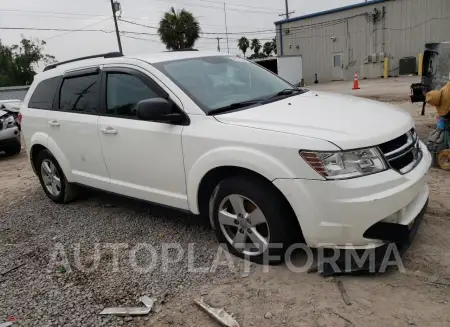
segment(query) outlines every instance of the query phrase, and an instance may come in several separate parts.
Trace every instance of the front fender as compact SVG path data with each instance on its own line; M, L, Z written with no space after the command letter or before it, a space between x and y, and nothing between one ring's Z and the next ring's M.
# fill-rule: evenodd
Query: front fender
M265 153L254 149L241 147L222 147L209 151L204 154L196 161L187 172L187 191L189 210L195 214L199 214L198 196L198 192L201 181L206 174L213 169L220 167L228 166L244 168L255 172L263 176L271 182L277 178L295 178L295 174L278 159Z

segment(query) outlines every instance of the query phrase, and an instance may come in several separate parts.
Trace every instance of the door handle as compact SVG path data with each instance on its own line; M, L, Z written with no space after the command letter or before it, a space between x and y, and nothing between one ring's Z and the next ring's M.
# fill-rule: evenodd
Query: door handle
M55 127L59 127L60 125L60 123L58 121L54 120L50 121L49 122L49 126Z
M111 127L106 127L108 128L101 129L102 133L107 134L116 134L119 132Z

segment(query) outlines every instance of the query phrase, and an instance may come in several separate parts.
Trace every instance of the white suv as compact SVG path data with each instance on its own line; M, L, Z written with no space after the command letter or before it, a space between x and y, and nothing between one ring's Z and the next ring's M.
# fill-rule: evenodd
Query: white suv
M406 242L416 230L427 204L429 192L426 177L432 158L416 134L412 117L397 107L355 97L298 89L254 63L234 56L194 51L183 51L137 56L121 56L115 53L82 58L49 66L35 78L21 109L24 137L31 164L48 196L55 202L66 203L73 198L76 184L80 184L208 216L219 241L226 244L232 253L260 263L267 254L274 258L283 254L287 246L300 237L311 248L331 244L338 248L366 249L379 247L390 242Z

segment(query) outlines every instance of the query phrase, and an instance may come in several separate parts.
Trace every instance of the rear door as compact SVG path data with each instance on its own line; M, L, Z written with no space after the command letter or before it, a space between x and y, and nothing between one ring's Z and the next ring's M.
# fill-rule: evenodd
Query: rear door
M59 91L55 97L54 106L55 110L49 112L47 116L49 133L49 142L55 142L67 161L70 171L71 182L76 182L94 187L107 189L108 183L108 173L103 158L97 131L97 122L101 111L100 100L100 71L97 67L66 73L63 77Z
M102 87L104 91L103 99L106 110L105 115L99 118L98 126L103 155L110 175L112 191L129 196L184 209L188 209L181 135L184 126L160 122L139 120L136 114L137 103L142 100L158 97L168 98L167 94L147 73L134 69L121 67L105 66L103 76Z
M28 94L21 108L22 119L21 128L23 132L26 150L29 151L31 144L31 136L37 133L48 133L49 126L47 117L49 112L53 107L53 102L62 78L61 76L54 77L37 82L37 86L34 90L30 90L31 98L27 100Z

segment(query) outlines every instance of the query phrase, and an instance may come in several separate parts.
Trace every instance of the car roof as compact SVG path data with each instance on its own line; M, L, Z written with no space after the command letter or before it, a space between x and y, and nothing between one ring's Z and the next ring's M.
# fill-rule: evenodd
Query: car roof
M130 60L140 60L152 64L162 62L180 60L211 56L228 56L230 55L218 52L198 51L167 51L169 52L155 53L149 53L137 55L126 55L118 57L108 58L101 57L76 61L64 64L58 65L56 67L40 73L35 76L35 80L41 80L57 76L63 75L65 72L92 67L104 64L124 64L129 63Z
M227 54L222 53L218 52L204 51L167 51L169 52L143 54L131 57L142 60L151 63L151 64L161 62L195 58L209 56L227 56Z

